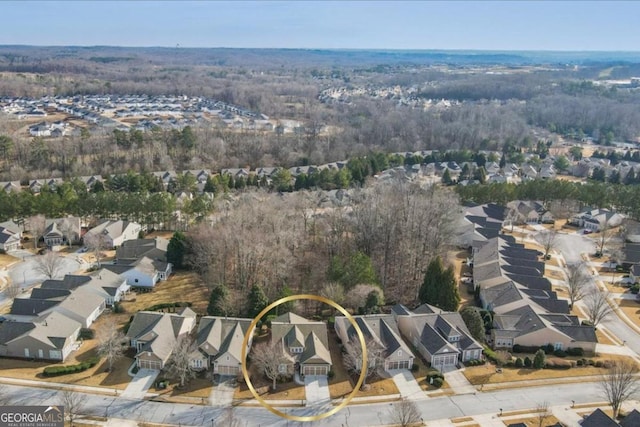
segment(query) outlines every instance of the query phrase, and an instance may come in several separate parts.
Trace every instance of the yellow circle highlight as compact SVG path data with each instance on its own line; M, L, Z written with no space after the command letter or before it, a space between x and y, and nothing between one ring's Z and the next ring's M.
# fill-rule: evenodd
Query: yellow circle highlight
M272 413L288 420L304 422L311 421L315 421L326 418L336 413L348 405L362 385L366 376L367 370L367 350L364 335L354 319L342 306L331 300L321 296L306 294L300 294L284 297L277 300L269 305L259 313L257 317L253 320L244 336L241 355L241 365L243 376L249 389L252 394L261 405ZM248 373L246 362L248 341L258 323L263 316L274 308L284 303L297 300L311 300L321 302L329 305L337 310L347 318L356 331L361 345L363 358L361 374L352 392L347 396L343 402L327 412L316 415L308 416L298 416L285 413L276 409L270 405L257 393L250 380Z

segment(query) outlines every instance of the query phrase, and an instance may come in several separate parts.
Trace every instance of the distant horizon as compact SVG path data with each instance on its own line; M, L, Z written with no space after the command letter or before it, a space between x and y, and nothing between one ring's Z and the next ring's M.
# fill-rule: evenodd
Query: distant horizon
M469 50L567 52L637 52L640 29L636 22L640 12L640 2L618 1L439 1L183 1L87 1L6 1L2 2L3 28L0 37L0 45L63 46L163 47L266 49L427 50Z
M471 48L377 48L373 47L369 48L311 47L253 47L211 46L193 46L143 45L119 45L97 44L90 45L76 44L13 44L0 44L0 48L4 47L37 48L112 48L135 49L216 49L241 50L289 50L312 51L387 51L410 52L480 52L503 53L516 53L520 52L531 53L626 53L639 54L640 50L571 50L539 49L493 49Z

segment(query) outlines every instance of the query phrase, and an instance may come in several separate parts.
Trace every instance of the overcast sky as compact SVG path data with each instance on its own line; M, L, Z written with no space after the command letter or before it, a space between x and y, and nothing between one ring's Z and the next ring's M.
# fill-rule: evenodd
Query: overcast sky
M640 2L584 1L502 1L498 2L430 1L387 2L383 1L280 1L234 2L218 1L82 1L0 1L0 44L61 45L86 45L220 47L319 48L546 50L599 50L640 51Z

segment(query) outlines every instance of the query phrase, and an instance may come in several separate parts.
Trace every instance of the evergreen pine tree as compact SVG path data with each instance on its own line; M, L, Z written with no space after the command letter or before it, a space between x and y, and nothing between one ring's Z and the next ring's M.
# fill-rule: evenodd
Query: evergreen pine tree
M435 305L439 300L439 282L443 273L443 266L441 258L438 256L431 261L428 266L423 283L419 291L419 297L420 303L425 303Z
M209 304L207 308L207 314L211 316L226 316L230 313L227 312L228 292L227 288L221 284L214 287L211 292L210 297Z
M248 306L247 311L249 317L256 317L269 303L267 298L262 288L257 285L253 285L248 296Z

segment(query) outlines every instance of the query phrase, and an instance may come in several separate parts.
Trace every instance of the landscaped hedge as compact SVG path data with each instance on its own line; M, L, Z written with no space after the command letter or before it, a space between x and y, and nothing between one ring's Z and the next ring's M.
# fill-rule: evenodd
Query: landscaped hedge
M80 338L85 339L93 339L94 337L94 330L87 328L81 328L79 335Z
M69 365L57 366L46 367L43 372L43 375L48 377L64 375L84 371L96 365L100 361L100 357L92 357L81 363L73 365Z
M584 351L581 347L569 348L565 350L554 350L553 345L549 344L540 347L536 346L526 346L515 344L512 348L512 353L524 353L535 354L539 349L543 349L546 354L553 354L558 357L575 356L580 357L584 355Z
M147 308L146 308L142 311L157 311L162 310L168 308L176 308L189 307L193 306L191 302L174 302L172 303L164 303L156 304Z

